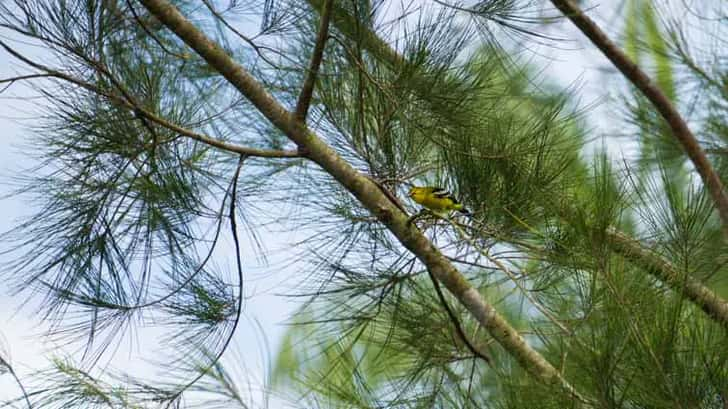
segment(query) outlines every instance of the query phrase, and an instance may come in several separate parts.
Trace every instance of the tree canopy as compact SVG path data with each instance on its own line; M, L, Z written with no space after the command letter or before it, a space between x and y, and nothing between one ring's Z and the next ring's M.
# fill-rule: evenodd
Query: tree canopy
M37 300L53 339L82 347L76 356L52 356L51 367L29 377L18 376L9 356L0 350L0 368L15 381L17 398L0 403L10 408L295 407L348 408L413 407L512 408L728 408L728 189L728 74L726 38L728 6L713 2L625 0L611 11L573 0L418 1L320 0L189 1L185 0L10 0L0 4L0 48L19 65L17 75L0 79L4 93L26 85L40 98L24 150L34 161L33 169L17 174L15 196L30 202L34 214L4 234L4 280L23 295ZM267 244L278 233L303 235L283 257L291 274L285 296L301 302L274 356L261 402L254 399L237 372L246 366L230 347L244 317L252 269L274 270ZM597 108L584 103L584 88L559 86L538 50L562 47L578 35L603 58L605 86ZM438 186L453 192L473 213L443 216L424 211L406 195L411 186ZM140 342L155 378L134 374L136 362L110 367L119 345L137 333L149 341Z

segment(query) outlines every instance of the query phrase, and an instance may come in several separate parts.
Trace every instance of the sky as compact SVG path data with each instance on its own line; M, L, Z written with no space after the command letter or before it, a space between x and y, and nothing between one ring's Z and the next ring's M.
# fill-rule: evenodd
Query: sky
M236 360L241 373L247 374L248 389L254 393L250 401L258 406L262 405L265 378L286 327L286 321L298 305L288 298L280 296L281 286L293 286L297 272L285 262L293 250L292 243L306 232L298 232L298 237L277 232L263 232L261 238L270 251L268 266L251 268L246 271L249 277L243 322L235 337ZM578 87L583 98L581 104L598 105L589 115L604 126L597 132L608 131L608 121L603 113L607 112L602 104L605 89L604 72L605 60L588 46L586 40L566 24L550 33L576 40L552 46L536 46L523 52L524 57L544 67L543 75L564 87ZM21 379L29 379L34 371L46 367L50 357L72 353L75 349L56 344L42 335L49 329L40 321L37 312L37 299L28 299L27 294L13 295L11 288L0 282L0 353L10 360ZM35 136L28 128L35 116L36 101L29 99L31 92L21 84L16 84L0 96L0 127L3 137L0 152L0 197L8 194L12 188L8 183L8 179L35 164L22 146ZM5 231L14 226L19 217L26 215L30 205L17 197L10 196L0 200L0 231ZM115 359L130 372L146 371L144 362L134 360L144 349L147 342L155 342L153 334L140 341L123 346ZM0 79L25 72L6 53L0 51ZM0 376L0 400L18 395L17 387L9 376ZM221 263L232 263L232 252L221 256ZM598 8L593 11L606 15Z

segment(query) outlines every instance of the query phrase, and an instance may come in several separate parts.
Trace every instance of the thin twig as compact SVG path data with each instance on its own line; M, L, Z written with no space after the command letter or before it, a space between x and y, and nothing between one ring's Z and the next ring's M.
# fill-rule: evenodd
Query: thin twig
M32 405L30 401L29 396L24 386L20 380L16 373L12 367L7 361L0 357L0 366L5 367L14 379L17 384L21 390L24 399L29 409L32 409Z
M127 5L133 17L139 25L148 36L153 39L154 42L158 44L162 51L166 53L181 59L187 59L187 56L178 54L168 49L164 44L147 26L138 15L135 10L130 0L126 0Z
M323 53L328 36L328 32L331 12L334 0L326 0L320 18L320 24L316 41L312 54L309 67L296 105L295 114L296 119L305 123L319 69L323 58Z
M474 355L487 363L487 364L492 366L492 359L486 355L474 346L466 335L458 318L447 302L442 291L439 283L428 269L428 274L432 282L438 296L440 302L447 313L458 335L467 347Z
M230 344L237 328L239 324L242 313L242 306L244 295L244 281L239 239L237 232L236 215L237 189L239 176L244 162L247 156L241 154L233 177L233 181L229 211L230 224L236 255L236 268L238 276L238 293L236 313L230 332L227 338L219 351L211 362L204 370L200 370L198 375L191 381L177 391L170 399L170 404L180 397L183 392L193 385L200 379L207 374L210 369L216 365Z
M378 180L370 176L369 178L392 203L404 213L407 213L404 207L397 197L390 191Z
M268 47L257 45L252 39L245 35L234 27L226 20L222 14L215 9L213 4L211 4L209 0L202 0L205 5L208 9L220 22L237 36L253 48L256 53L261 59L274 68L279 68L278 65L265 56L262 51L267 50L276 51Z
M698 172L716 207L721 218L724 235L728 238L728 195L719 176L713 168L705 152L683 118L669 99L639 66L635 63L613 42L609 38L606 33L571 0L550 0L554 5L580 29L622 73L627 79L649 99L670 127L674 136L682 146L685 152Z
M145 309L162 303L177 294L196 278L199 273L206 267L214 252L218 243L224 218L223 216L225 208L227 196L231 194L230 191L234 186L235 181L231 181L230 187L226 192L221 204L221 207L218 216L218 220L210 247L206 255L194 271L173 289L162 296L153 300L130 305L105 303L107 308L113 308L127 311Z
M40 78L47 78L52 76L48 74L28 74L30 75L25 75L8 78L0 79L0 84L5 83L9 83L0 90L0 94L4 92L17 81Z
M456 224L451 224L457 231L459 236L468 242L478 253L497 266L499 270L506 274L509 278L520 291L542 314L567 335L573 335L573 332L562 323L539 302L535 299L531 293L510 270L510 269L498 260L490 255L486 250L482 248Z

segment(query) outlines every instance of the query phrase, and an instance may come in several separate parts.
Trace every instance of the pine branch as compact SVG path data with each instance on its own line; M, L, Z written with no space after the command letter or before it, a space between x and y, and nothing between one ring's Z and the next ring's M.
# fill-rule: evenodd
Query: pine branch
M728 240L728 195L718 174L713 168L706 154L680 114L670 100L639 66L635 63L613 42L609 38L592 19L585 15L581 9L571 0L550 0L553 4L581 30L623 74L627 79L649 99L670 127L674 136L679 142L701 177L719 213L724 233Z
M396 67L406 63L405 58L393 49L373 31L361 26L351 14L341 7L333 6L332 11L331 19L337 29L343 33L348 37L354 39L358 39L359 43L370 52L386 63ZM321 14L323 9L325 0L307 0L310 5Z
M71 83L105 98L112 102L128 108L138 115L172 131L216 148L242 155L253 157L276 158L299 158L303 156L296 150L270 150L253 148L223 141L207 135L201 134L171 122L138 105L124 96L115 94L99 87L34 61L23 55L0 39L0 48L4 49L14 57L35 69L43 72L43 74L36 74L7 79L7 83L21 79L25 80L37 78L56 78Z
M372 31L363 29L357 34L351 28L355 24L354 18L343 9L334 7L332 20L336 27L346 35L355 38L359 38L362 46L388 64L397 67L408 63L403 56L398 53ZM690 277L689 281L695 284L683 288L682 281L680 287L669 286L676 289L706 311L711 318L718 320L724 325L723 319L728 316L724 311L726 301L717 296L714 292L701 284L694 278ZM644 266L659 266L652 257L648 257L651 253L647 252L639 246L634 248L634 243L640 243L621 232L625 240L617 240L626 246L621 250L615 247L614 251L623 251L630 254L630 261L636 264ZM670 264L663 260L661 261L667 265L665 269L649 269L647 270L662 282L672 275L664 272L676 271ZM323 0L307 0L317 10L321 9ZM631 241L630 247L625 245ZM421 82L426 83L424 77Z
M297 120L305 123L312 96L319 68L322 61L324 48L328 37L328 33L331 11L334 0L326 0L320 19L320 25L315 45L305 80L297 102L295 113Z
M133 5L131 4L131 0L126 0L127 6L133 17L136 22L143 30L160 48L164 52L175 57L185 59L185 56L176 53L167 48L162 40L154 33L148 28L146 24L138 15L135 10Z
M495 258L487 251L476 243L462 228L458 223L451 223L462 240L464 240L481 255L496 266L502 272L509 278L520 291L526 299L550 321L563 332L568 335L573 335L573 331L567 327L543 306L538 300L534 298L530 291L528 291L508 267Z
M621 232L610 228L607 232L607 236L616 252L633 263L644 268L651 274L674 290L693 302L709 316L728 329L728 302L690 275L680 272L669 262L657 254L645 248L636 240Z
M565 378L539 353L528 345L525 340L481 295L438 249L414 226L408 222L408 216L397 208L381 191L378 186L356 170L269 94L251 74L236 62L218 45L213 42L180 13L178 9L166 0L139 0L153 15L192 48L235 87L269 120L301 148L308 152L308 157L319 165L348 190L387 227L402 244L415 255L427 268L501 345L529 372L542 382L559 387L581 401L585 401Z
M274 51L272 48L256 44L254 40L245 35L234 27L220 12L216 10L210 0L202 0L202 1L211 13L217 19L228 29L239 38L249 45L261 59L272 67L279 68L277 64L264 55L263 51Z

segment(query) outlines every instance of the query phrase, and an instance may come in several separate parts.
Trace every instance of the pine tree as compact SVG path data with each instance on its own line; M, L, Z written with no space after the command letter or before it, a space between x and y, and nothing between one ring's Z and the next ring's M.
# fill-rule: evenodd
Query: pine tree
M28 296L40 296L43 315L57 340L83 345L80 361L56 357L51 368L28 380L18 376L4 353L0 362L18 385L19 399L5 403L10 407L251 407L250 396L221 358L231 354L231 341L240 328L252 263L244 254L266 258L265 226L306 233L289 262L296 270L296 297L303 301L278 351L268 396L286 400L291 407L724 408L728 406L728 255L728 192L725 188L728 132L728 69L725 65L726 6L706 1L698 11L685 4L657 5L644 0L625 1L618 46L590 16L599 12L570 0L453 2L434 0L400 8L396 2L357 0L226 1L113 0L97 1L14 0L0 4L1 48L26 70L1 82L29 84L44 101L28 148L37 156L37 168L18 176L18 195L31 199L38 212L3 237L9 246L5 277ZM609 106L624 135L600 135L579 100L579 88L560 90L537 65L516 53L525 46L561 46L564 33L583 35L605 58L622 87ZM150 380L101 366L129 334L152 328L163 341L149 355L165 376ZM472 216L423 214L406 196L410 186L447 187L472 211ZM626 154L608 148L627 140L634 148ZM38 45L42 54L27 52L25 43ZM231 254L231 272L220 261Z

